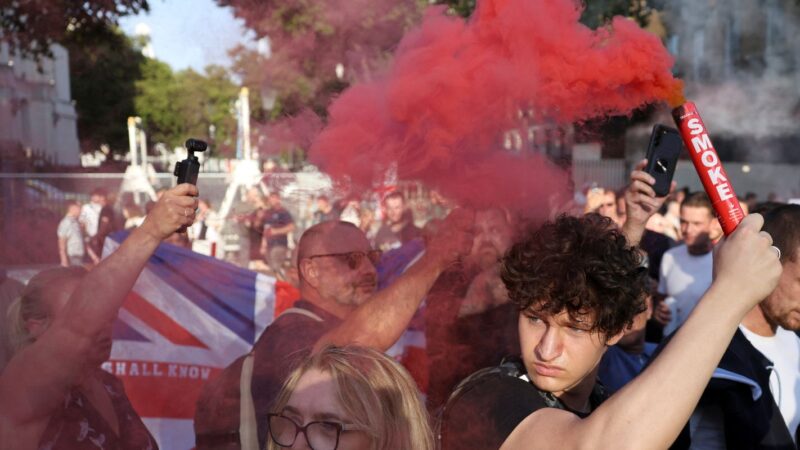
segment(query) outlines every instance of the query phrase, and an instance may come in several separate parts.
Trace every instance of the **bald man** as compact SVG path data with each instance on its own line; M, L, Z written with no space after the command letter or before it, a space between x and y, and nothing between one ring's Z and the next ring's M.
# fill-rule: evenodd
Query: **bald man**
M254 346L251 359L239 358L218 377L207 384L198 402L195 421L198 449L265 448L267 413L283 382L293 367L314 349L329 344L339 345L358 344L384 351L393 345L407 327L415 311L439 275L461 256L470 252L474 214L457 210L446 219L440 233L429 241L425 254L392 285L376 293L377 282L376 265L381 253L372 249L364 233L352 224L339 221L323 222L308 229L301 238L298 248L298 265L301 299L279 317L267 328ZM242 393L240 389L243 367L246 375L252 362L251 390L255 414L254 420L240 416ZM257 427L257 443L252 441L255 437L253 427Z

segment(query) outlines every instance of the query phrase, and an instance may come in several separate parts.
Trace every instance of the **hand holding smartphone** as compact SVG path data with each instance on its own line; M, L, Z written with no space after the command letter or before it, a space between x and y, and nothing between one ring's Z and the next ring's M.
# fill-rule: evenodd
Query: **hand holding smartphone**
M659 124L656 124L653 128L647 153L647 164L643 171L654 177L656 183L652 186L657 197L664 197L669 193L672 181L678 160L683 147L681 136L676 129Z

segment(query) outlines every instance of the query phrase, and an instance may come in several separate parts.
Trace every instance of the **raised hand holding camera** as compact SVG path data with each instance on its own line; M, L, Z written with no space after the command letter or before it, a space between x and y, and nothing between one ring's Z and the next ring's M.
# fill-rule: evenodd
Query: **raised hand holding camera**
M146 232L159 241L164 240L176 231L183 230L195 220L195 211L198 203L197 196L199 192L196 187L190 184L181 184L166 191L158 201L155 206L146 217L141 227Z
M174 170L174 174L177 178L177 182L179 186L186 183L196 186L197 180L199 175L200 165L198 158L194 154L194 152L203 152L208 148L207 143L201 140L190 138L184 143L188 154L185 160L177 162ZM188 226L194 221L197 203L196 198L190 212L188 209L184 209L184 216L187 220L191 217L190 221L176 230L180 233L185 233ZM198 189L194 188L195 196Z
M194 154L194 152L204 152L207 148L207 143L201 140L190 138L185 143L185 147L188 153L187 159L177 162L174 170L174 174L177 178L177 184L189 183L195 185L196 185L200 168L200 164L198 159Z

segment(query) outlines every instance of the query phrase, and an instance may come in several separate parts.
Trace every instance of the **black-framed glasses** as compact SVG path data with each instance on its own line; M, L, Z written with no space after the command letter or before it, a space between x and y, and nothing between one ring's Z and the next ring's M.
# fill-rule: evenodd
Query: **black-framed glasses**
M322 257L335 257L346 263L351 270L354 270L359 267L362 261L366 257L375 266L377 266L382 254L382 250L370 250L365 252L361 251L315 255L307 257L309 260Z
M309 446L313 450L337 450L339 439L342 432L358 430L362 430L362 428L356 425L327 421L316 421L310 422L304 426L301 426L292 419L282 415L273 413L268 415L269 433L273 442L277 445L284 448L293 446L299 433L303 433Z

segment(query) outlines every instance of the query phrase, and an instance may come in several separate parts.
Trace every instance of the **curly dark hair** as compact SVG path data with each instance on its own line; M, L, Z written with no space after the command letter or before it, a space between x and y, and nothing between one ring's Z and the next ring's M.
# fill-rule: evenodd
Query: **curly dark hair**
M521 241L512 246L502 260L501 276L512 302L522 311L531 309L535 312L555 315L565 310L574 321L587 313L594 318L591 329L612 337L631 324L634 316L645 310L645 298L649 287L647 272L642 263L642 256L636 248L629 246L626 239L609 218L595 214L588 214L580 218L563 215L537 229L528 230Z

